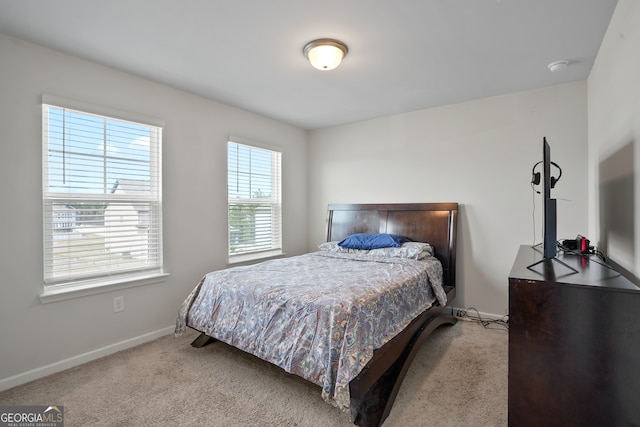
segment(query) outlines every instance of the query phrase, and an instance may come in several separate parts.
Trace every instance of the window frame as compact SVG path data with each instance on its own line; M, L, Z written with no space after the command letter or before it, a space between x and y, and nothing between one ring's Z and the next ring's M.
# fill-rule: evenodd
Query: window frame
M164 122L155 118L94 105L47 94L42 94L42 190L43 210L42 214L43 228L43 273L44 287L39 299L44 303L154 283L161 281L168 275L164 270L162 223L162 133ZM152 150L149 156L149 195L142 196L121 195L93 192L80 193L50 191L49 158L49 148L50 142L48 124L49 119L48 112L50 108L69 110L83 115L97 117L107 122L111 120L122 121L149 128ZM139 265L127 270L121 269L88 272L84 275L55 278L53 246L56 223L55 207L68 201L76 203L93 201L105 203L141 203L153 207L156 224L152 244L148 238L145 243L147 250L151 244L155 247L153 260L145 266ZM110 141L106 135L103 142Z
M228 264L234 264L243 263L270 258L281 256L285 254L283 248L282 192L282 149L279 147L257 142L233 135L228 137L227 146L227 245ZM262 203L250 202L263 205L267 204L271 206L272 214L275 218L277 222L275 227L270 227L272 242L276 242L270 248L243 252L234 254L231 250L232 224L230 208L234 200L237 203L242 200L250 200L252 199L231 198L229 191L229 178L231 171L229 161L231 144L235 144L257 150L270 152L272 156L272 160L277 167L276 175L273 170L271 174L272 181L272 185L276 187L275 198L273 196L269 202Z

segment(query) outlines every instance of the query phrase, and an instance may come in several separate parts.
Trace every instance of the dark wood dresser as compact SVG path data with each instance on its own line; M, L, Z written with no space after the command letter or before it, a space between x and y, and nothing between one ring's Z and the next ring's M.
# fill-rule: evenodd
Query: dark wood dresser
M508 414L509 426L640 426L640 288L609 267L595 256L583 257L576 255L559 253L556 260L547 260L532 267L533 271L527 267L543 259L541 252L527 245L521 246L509 277L509 341ZM567 265L578 271L573 272Z

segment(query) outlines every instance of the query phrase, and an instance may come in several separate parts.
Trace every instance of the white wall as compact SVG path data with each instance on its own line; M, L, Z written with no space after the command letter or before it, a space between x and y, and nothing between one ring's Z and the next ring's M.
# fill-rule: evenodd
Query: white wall
M598 245L611 261L623 269L631 280L640 283L640 205L640 27L640 3L636 0L619 0L588 80L589 160L589 190L590 234L596 237Z
M204 273L226 266L226 144L228 135L232 134L283 148L283 187L284 249L290 256L307 250L307 145L304 131L275 121L86 61L0 34L0 189L0 389L134 343L139 339L170 331L182 301ZM47 93L97 105L163 119L166 125L163 136L164 234L165 267L171 276L163 283L42 305L38 296L43 290L41 154L41 93ZM120 294L125 297L126 311L113 314L112 299Z
M587 231L587 139L586 81L392 116L309 132L309 250L322 241L328 203L422 202L455 201L460 203L457 282L458 292L454 307L474 307L485 313L504 315L508 308L508 276L519 245L541 241L541 196L535 195L535 219L531 185L531 167L542 158L542 137L546 136L552 148L552 159L563 168L563 176L551 196L561 199L558 203L558 238L572 238Z

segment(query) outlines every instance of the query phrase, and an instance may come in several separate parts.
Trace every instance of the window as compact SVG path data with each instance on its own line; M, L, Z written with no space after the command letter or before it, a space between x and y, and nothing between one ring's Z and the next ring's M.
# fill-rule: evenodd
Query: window
M263 148L238 142L236 140L228 142L228 190L229 258L231 263L282 254L281 238L281 154L279 150Z
M45 294L48 288L79 284L99 286L116 281L127 281L162 273L161 170L161 126L131 121L68 107L75 102L47 96L43 96L43 201Z

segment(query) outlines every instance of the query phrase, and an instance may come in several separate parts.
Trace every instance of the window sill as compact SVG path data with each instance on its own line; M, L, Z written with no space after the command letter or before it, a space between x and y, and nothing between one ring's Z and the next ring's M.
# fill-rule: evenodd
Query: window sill
M240 255L236 255L228 259L228 265L233 266L237 265L248 264L252 262L263 261L270 259L284 256L286 254L280 250L275 250L271 251L267 251L263 252Z
M56 286L46 286L43 292L39 295L40 301L44 304L104 293L135 287L148 285L164 281L169 275L169 273L154 273L141 276L142 275L115 278L89 282L78 282L73 284Z

